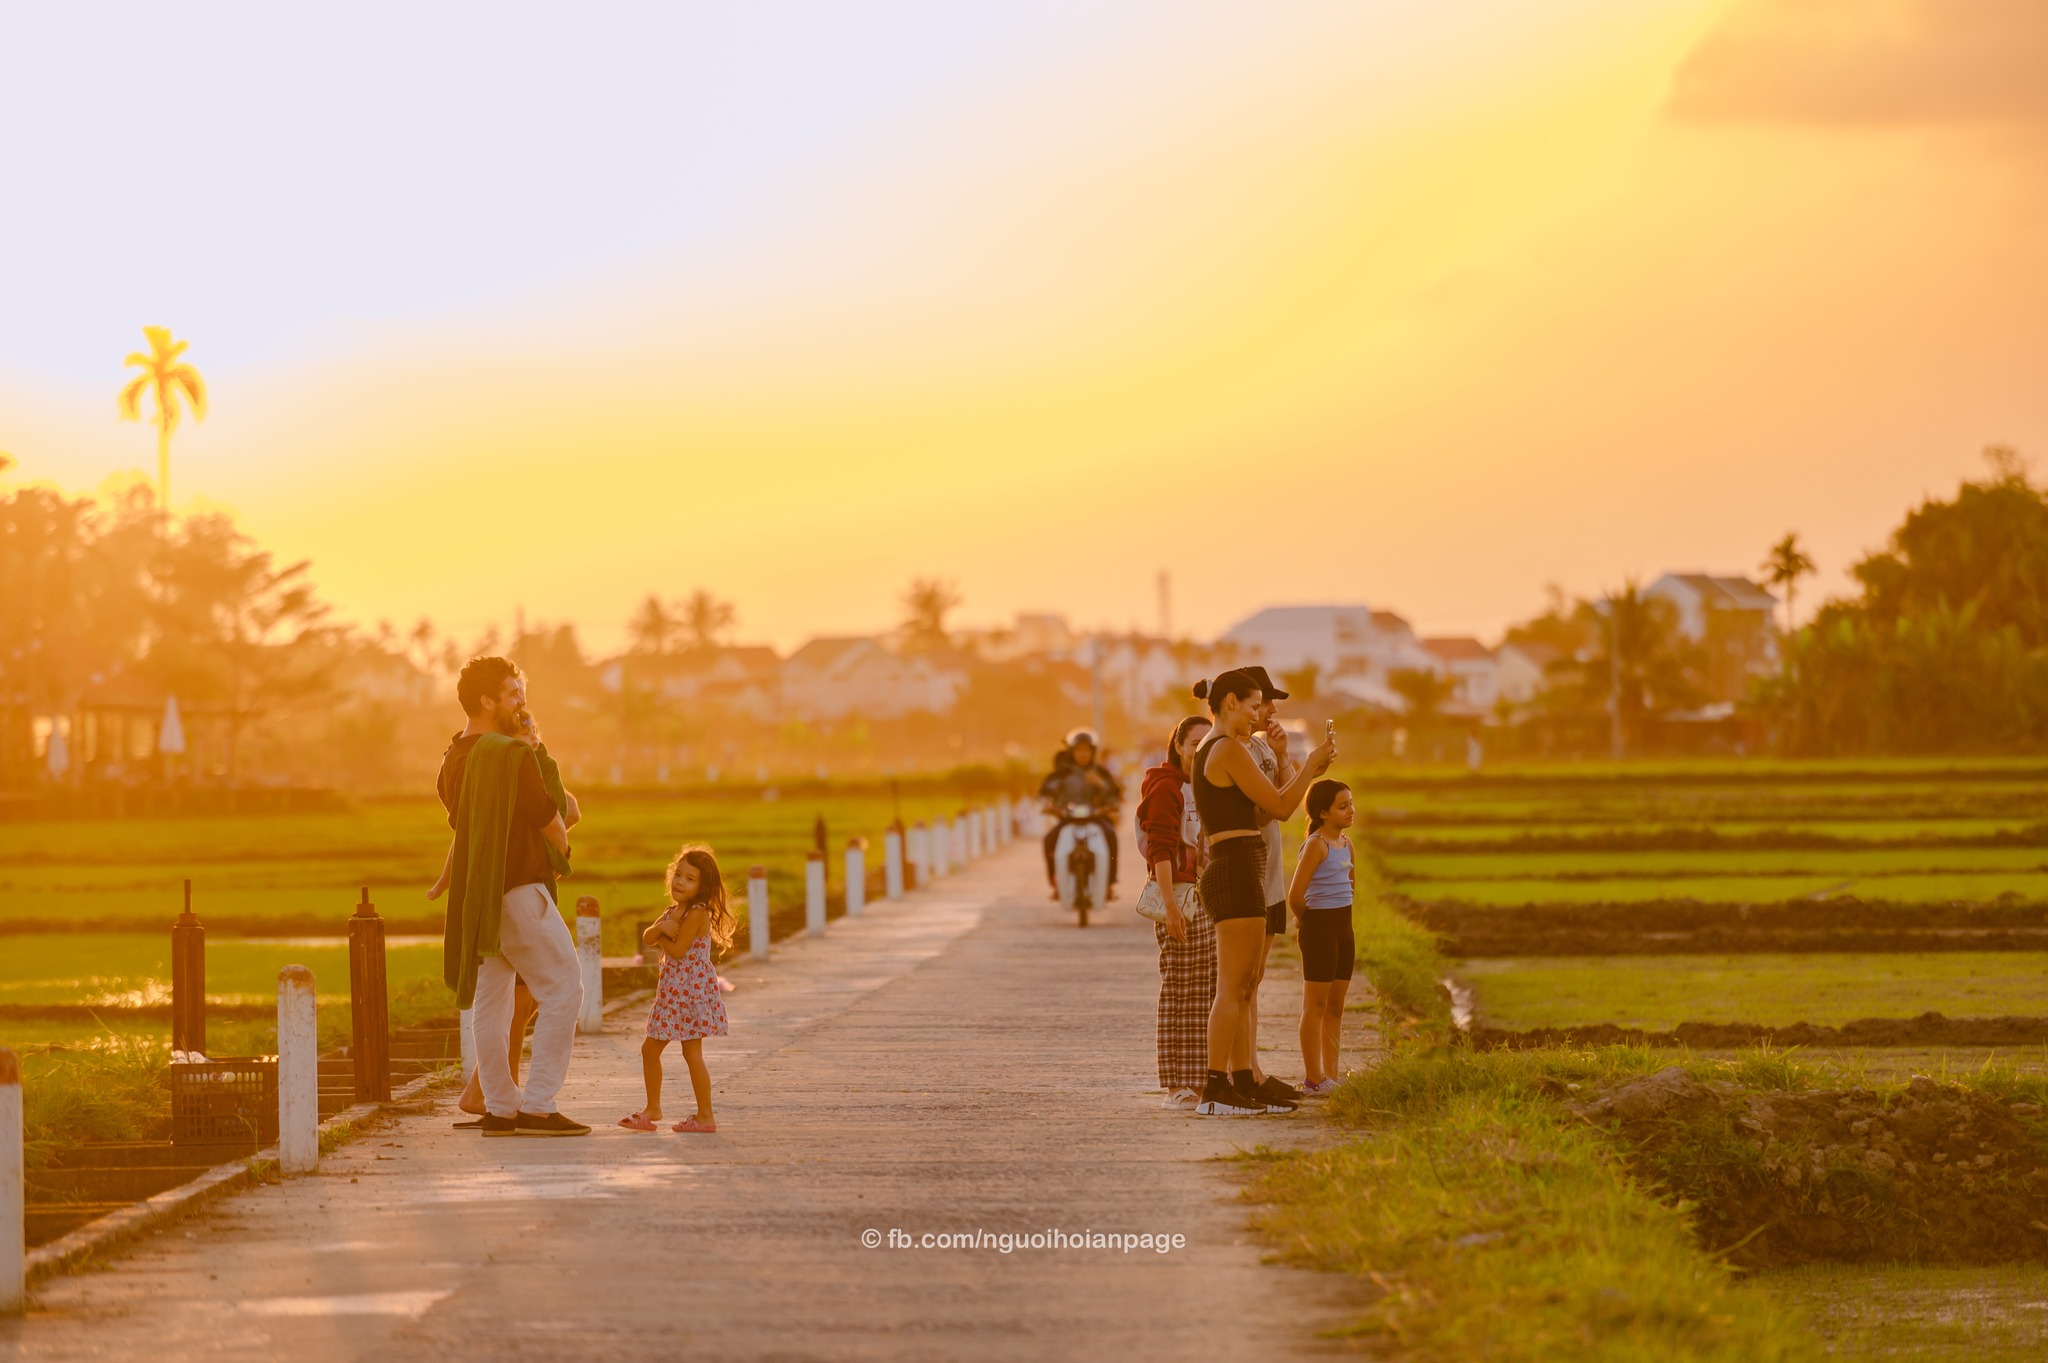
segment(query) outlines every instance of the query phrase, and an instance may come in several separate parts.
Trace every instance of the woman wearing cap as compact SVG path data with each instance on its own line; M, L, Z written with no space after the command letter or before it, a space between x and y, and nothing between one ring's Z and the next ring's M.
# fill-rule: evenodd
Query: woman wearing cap
M1218 989L1209 1020L1204 1089L1195 1111L1206 1116L1292 1111L1295 1102L1253 1093L1252 1064L1255 1042L1245 1023L1266 935L1265 840L1260 831L1260 813L1284 820L1293 814L1314 778L1329 768L1335 745L1328 740L1308 754L1301 770L1279 789L1264 775L1246 744L1260 720L1264 695L1257 680L1244 670L1232 669L1194 688L1215 717L1214 733L1196 750L1190 781L1212 858L1200 881L1200 893L1218 939Z
M1258 1035L1258 999L1273 942L1286 931L1288 914L1282 821L1261 810L1260 831L1266 846L1266 933L1250 995L1245 1031L1254 1038ZM1288 751L1286 730L1275 719L1277 702L1288 698L1288 693L1275 686L1265 666L1251 666L1242 668L1261 688L1261 700L1246 746L1265 778L1277 788L1282 788L1296 773ZM1299 1102L1303 1091L1262 1071L1255 1046L1252 1053L1253 1090L1265 1098Z

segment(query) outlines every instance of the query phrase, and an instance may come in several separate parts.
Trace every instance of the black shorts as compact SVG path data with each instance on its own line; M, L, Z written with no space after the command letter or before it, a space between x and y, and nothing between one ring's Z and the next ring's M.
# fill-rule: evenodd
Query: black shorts
M1211 860L1198 881L1205 912L1212 922L1249 918L1265 919L1266 914L1264 880L1267 846L1262 838L1254 836L1227 839L1213 846Z
M1325 909L1307 909L1300 916L1299 946L1305 982L1318 983L1348 981L1352 978L1356 954L1353 922L1350 907Z
M1267 935L1272 936L1284 935L1287 927L1288 911L1286 901L1282 901L1268 905L1265 911Z

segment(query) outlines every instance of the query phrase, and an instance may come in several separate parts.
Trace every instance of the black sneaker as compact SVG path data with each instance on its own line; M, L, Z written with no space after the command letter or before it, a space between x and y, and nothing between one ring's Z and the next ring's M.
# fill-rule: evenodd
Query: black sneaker
M1255 1100L1245 1097L1227 1080L1221 1081L1211 1078L1206 1081L1202 1097L1195 1107L1196 1114L1207 1116L1224 1116L1257 1115L1265 1110L1263 1105L1254 1105Z
M1277 1114L1296 1112L1299 1105L1295 1101L1269 1095L1257 1086L1235 1088L1239 1102L1249 1106L1255 1113Z
M1302 1091L1287 1083L1269 1075L1251 1090L1258 1096L1269 1101L1286 1103L1297 1107L1304 1096Z
M488 1114L477 1121L476 1128L484 1137L508 1137L515 1134L515 1119Z
M559 1113L538 1114L522 1112L514 1120L511 1134L523 1137L561 1137L588 1136L592 1130L589 1126L578 1123Z

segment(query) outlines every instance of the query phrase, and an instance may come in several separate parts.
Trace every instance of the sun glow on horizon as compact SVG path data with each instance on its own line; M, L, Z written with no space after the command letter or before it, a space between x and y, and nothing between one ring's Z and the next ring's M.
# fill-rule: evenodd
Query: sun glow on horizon
M1730 5L1592 0L1545 9L1475 2L1456 6L1297 6L1258 16L1220 6L1177 24L1166 10L1067 13L977 55L674 247L558 275L543 254L489 297L423 317L355 320L261 362L208 367L216 407L205 431L181 431L179 488L226 506L287 557L312 556L323 591L357 619L432 617L465 632L510 615L575 620L593 646L610 646L640 595L707 586L740 605L742 634L788 647L810 634L886 627L909 576L935 572L960 582L975 619L1052 606L1089 625L1150 624L1153 573L1174 572L1184 627L1211 633L1257 605L1303 593L1368 599L1444 625L1485 629L1538 604L1547 579L1588 587L1663 566L1743 571L1785 525L1809 526L1831 569L1897 514L1901 486L1941 482L1992 435L2024 442L2048 413L2014 406L2020 355L1950 380L1911 415L1890 411L1881 467L1845 497L1828 489L1873 430L1852 407L1873 374L1913 368L1921 351L1862 331L1816 351L1816 304L1945 288L1982 318L2025 314L1989 288L1988 258L2008 300L2048 294L2040 266L2008 263L1994 226L1934 224L1929 210L1860 222L1856 184L1895 210L1938 182L1964 203L1990 198L1985 160L1914 166L1910 146L1852 134L1689 127L1669 115L1673 76ZM140 458L71 382L29 386L0 363L1 440L34 476L83 487ZM1226 578L1187 539L1193 506L1240 490L1250 505L1292 509L1329 562ZM1900 280L1897 263L1938 231L1978 249L1929 283ZM1671 472L1703 457L1729 464L1705 496ZM1773 442L1795 438L1832 446L1789 475ZM1806 364L1779 392L1758 357L1786 359L1795 340ZM2035 321L2002 324L2019 351L2042 335ZM1795 304L1759 331L1765 295Z

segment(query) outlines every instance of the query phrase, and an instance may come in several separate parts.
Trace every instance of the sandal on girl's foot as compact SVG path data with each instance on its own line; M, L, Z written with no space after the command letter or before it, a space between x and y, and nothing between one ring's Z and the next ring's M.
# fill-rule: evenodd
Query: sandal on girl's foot
M618 1125L633 1131L646 1132L652 1132L657 1129L655 1123L642 1112L637 1112L619 1120Z
M671 1129L678 1133L701 1133L708 1134L717 1132L715 1119L700 1120L693 1115L675 1123Z

